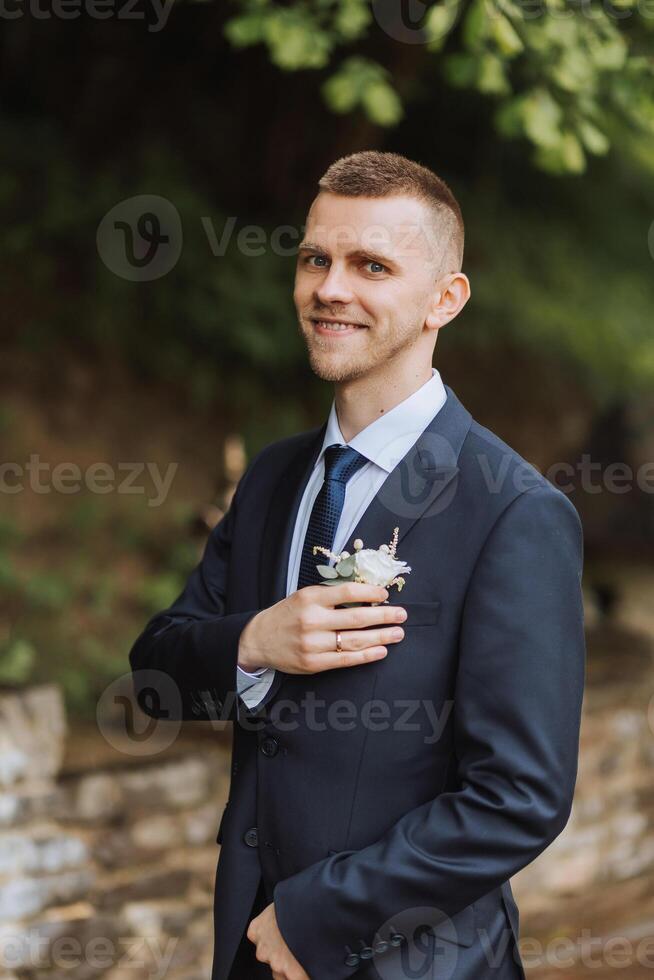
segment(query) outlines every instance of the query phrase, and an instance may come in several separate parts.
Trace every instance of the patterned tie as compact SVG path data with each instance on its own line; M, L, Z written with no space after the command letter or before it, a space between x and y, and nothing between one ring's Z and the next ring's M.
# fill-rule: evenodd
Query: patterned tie
M323 580L316 568L316 564L329 564L329 559L320 553L313 554L312 549L315 544L332 551L335 535L343 508L347 482L368 460L351 447L334 444L326 448L324 453L325 475L324 482L314 502L307 529L302 552L297 588L302 588L309 585L320 584Z

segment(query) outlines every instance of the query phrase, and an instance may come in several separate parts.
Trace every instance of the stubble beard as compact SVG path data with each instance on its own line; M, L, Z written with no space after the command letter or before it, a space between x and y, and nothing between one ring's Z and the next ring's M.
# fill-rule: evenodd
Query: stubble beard
M306 346L310 367L316 376L325 381L337 383L349 382L364 377L381 364L385 363L418 339L418 332L415 327L412 331L405 327L393 332L391 336L380 339L375 333L375 327L367 328L370 344L365 350L353 352L348 356L327 353L327 349L320 346L320 338L316 335L309 337L301 320L298 319L298 329Z

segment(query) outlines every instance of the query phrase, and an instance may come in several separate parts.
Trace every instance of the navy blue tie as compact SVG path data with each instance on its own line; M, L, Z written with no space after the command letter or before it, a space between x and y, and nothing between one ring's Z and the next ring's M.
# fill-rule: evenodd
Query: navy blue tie
M315 544L331 551L344 504L347 481L369 460L350 447L335 444L326 448L324 453L325 475L324 482L314 502L309 521L302 551L297 588L302 588L309 585L320 584L323 580L316 568L316 564L329 564L329 558L319 553L313 554L312 549Z

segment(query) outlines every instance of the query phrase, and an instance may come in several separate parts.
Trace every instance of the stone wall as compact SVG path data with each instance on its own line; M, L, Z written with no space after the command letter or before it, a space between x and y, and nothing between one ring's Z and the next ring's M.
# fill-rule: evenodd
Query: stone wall
M110 746L97 754L105 761L76 770L63 768L66 734L64 708L57 687L46 686L0 696L0 947L0 979L60 977L83 980L101 975L109 980L169 977L190 980L209 978L213 948L213 890L218 853L216 833L228 787L229 759L223 739L176 738L174 745L155 759L136 760L112 754Z
M189 724L148 757L129 754L96 726L68 732L60 692L52 685L0 696L0 980L44 980L53 976L81 980L102 975L107 980L141 979L208 980L213 950L213 890L219 849L215 837L229 785L229 725ZM579 938L584 928L592 933L602 962L592 965L594 980L617 975L608 963L608 947L616 936L632 943L632 962L622 977L654 977L654 946L650 965L640 970L635 946L654 934L654 653L646 633L624 622L600 620L587 616L589 654L577 787L572 813L566 829L538 859L513 878L512 885L521 910L521 949L531 980L565 980L588 975ZM568 942L568 957L563 968L548 952L548 944Z
M565 980L592 975L595 980L618 976L635 979L654 976L654 645L647 632L633 626L634 619L617 616L614 621L599 620L588 629L588 667L581 731L578 777L571 815L566 828L542 854L511 881L521 912L521 950L532 980Z

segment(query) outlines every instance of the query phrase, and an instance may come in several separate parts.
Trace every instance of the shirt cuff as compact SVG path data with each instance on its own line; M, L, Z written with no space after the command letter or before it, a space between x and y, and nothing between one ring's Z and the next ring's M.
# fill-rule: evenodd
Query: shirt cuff
M264 668L261 674L253 675L238 668L237 671L237 683L238 695L249 710L256 707L263 699L268 692L272 684L276 672L274 668Z

